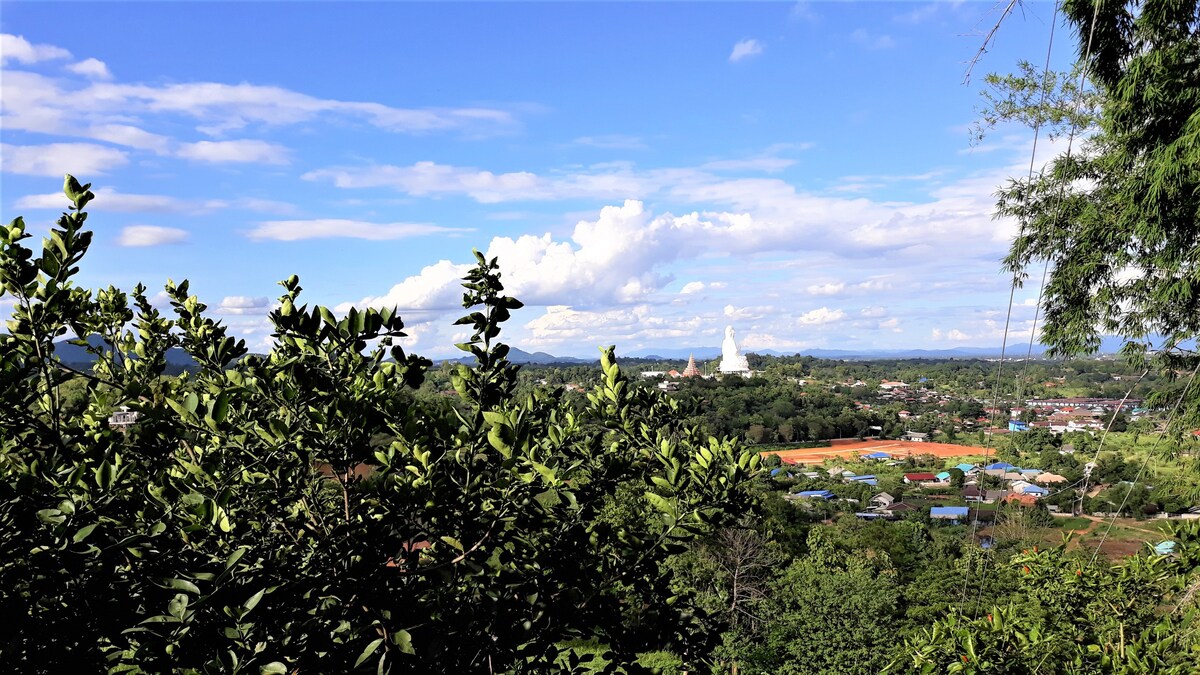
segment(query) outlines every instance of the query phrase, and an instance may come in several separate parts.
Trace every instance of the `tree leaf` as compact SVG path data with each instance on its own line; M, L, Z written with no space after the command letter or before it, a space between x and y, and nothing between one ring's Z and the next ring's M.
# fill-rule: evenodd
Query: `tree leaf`
M368 644L356 661L354 667L356 668L363 664L379 647L383 642L383 638L377 638Z

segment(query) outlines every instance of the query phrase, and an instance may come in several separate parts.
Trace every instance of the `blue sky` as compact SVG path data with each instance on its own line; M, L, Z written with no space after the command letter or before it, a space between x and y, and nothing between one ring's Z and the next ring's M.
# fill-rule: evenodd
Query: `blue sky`
M1034 2L1006 21L969 86L962 83L966 64L999 14L994 3L370 3L3 3L0 124L3 218L23 215L36 232L66 205L56 193L66 170L95 185L90 225L98 232L81 283L127 287L189 277L193 291L256 349L270 344L266 315L279 291L274 281L299 273L309 301L336 306L397 305L412 328L412 348L432 356L452 355L459 288L474 246L500 258L506 284L528 304L509 324L506 339L524 349L590 357L599 343L620 348L717 346L726 323L734 325L746 349L995 346L1001 339L1009 292L999 264L1014 226L991 218L995 188L1028 169L1031 131L999 128L973 148L968 135L984 74L1044 58L1053 6ZM1029 336L1036 289L1018 292L1012 336ZM1063 28L1056 37L1056 64L1069 64L1076 36Z

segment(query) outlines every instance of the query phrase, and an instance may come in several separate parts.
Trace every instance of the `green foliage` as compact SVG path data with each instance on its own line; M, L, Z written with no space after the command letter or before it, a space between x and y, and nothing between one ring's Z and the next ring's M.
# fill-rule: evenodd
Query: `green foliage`
M1200 357L1187 342L1200 336L1200 161L1200 14L1194 1L1138 0L1099 3L1088 0L1070 0L1063 5L1065 14L1080 36L1080 63L1095 86L1093 126L1082 125L1075 153L1057 158L1045 173L1012 182L1000 192L997 214L1016 218L1022 226L1005 264L1022 280L1037 262L1048 261L1049 275L1044 294L1045 322L1042 339L1056 355L1071 355L1095 351L1103 334L1119 334L1129 341L1126 348L1132 360L1141 360L1155 335L1165 339L1167 349L1156 357L1165 372L1194 369ZM1045 113L1031 113L1028 101L1009 108L997 107L991 111L1001 118L1020 121L1046 117ZM1016 96L1034 75L1027 72L1004 86ZM1200 399L1192 396L1187 411L1200 415ZM1051 106L1064 107L1069 101L1051 99Z
M560 651L568 639L595 639L608 646L607 670L636 670L636 652L684 644L687 598L673 598L660 569L685 543L741 514L759 459L733 443L704 437L683 422L678 403L629 384L610 348L602 351L602 378L580 406L542 389L516 396L517 370L496 338L518 301L504 295L497 262L480 256L463 283L472 337L460 346L476 360L452 371L459 404L449 407L414 396L432 364L393 343L405 335L403 319L392 309L333 310L302 304L299 278L288 278L271 319L276 343L269 355L253 355L206 312L186 281L166 284L174 319L159 314L140 285L131 292L79 289L72 280L92 238L83 226L92 192L69 176L64 190L72 203L34 257L21 218L0 231L0 286L17 303L6 334L0 337L0 607L0 651L8 667L21 672L449 672L582 670L585 657ZM100 336L91 372L80 372L54 357L55 339L64 335ZM197 363L196 371L177 378L163 378L166 351L181 346ZM122 405L140 415L125 432L108 425L109 414Z
M1196 537L1200 530L1193 524L1176 531L1182 552L1178 557L1134 557L1116 566L1089 566L1086 561L1067 558L1065 545L1040 551L1036 547L1012 556L1006 565L1014 574L1017 586L1008 602L969 616L964 612L954 612L905 641L905 655L891 663L887 672L954 673L1061 673L1065 674L1118 673L1192 673L1200 647L1192 636L1200 613L1179 603L1178 592L1196 572Z

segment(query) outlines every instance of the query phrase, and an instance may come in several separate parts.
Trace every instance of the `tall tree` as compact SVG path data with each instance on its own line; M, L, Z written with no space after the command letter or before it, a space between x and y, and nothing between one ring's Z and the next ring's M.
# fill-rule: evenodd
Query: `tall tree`
M1045 171L1029 179L1014 180L999 192L997 214L1016 218L1021 227L1005 263L1022 281L1045 262L1050 266L1044 297L1045 322L1042 339L1057 356L1096 351L1104 334L1122 335L1133 358L1144 354L1154 336L1162 336L1167 347L1155 358L1169 370L1190 372L1200 358L1193 342L1200 334L1200 4L1186 0L1131 0L1124 2L1064 0L1064 15L1079 37L1079 66L1094 89L1081 93L1072 78L1037 73L1027 67L1015 76L990 78L994 89L983 116L988 124L999 120L1076 124L1074 151L1056 158ZM1042 90L1050 93L1047 104L1039 107ZM1195 413L1200 397L1192 396L1191 407Z

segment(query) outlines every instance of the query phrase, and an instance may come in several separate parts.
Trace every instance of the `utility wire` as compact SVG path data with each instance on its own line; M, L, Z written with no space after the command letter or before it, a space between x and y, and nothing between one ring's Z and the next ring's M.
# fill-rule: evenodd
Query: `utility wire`
M1170 430L1173 421L1188 393L1200 369L1200 361L1198 361L1168 418L1164 428L1147 454L1132 482L1127 489L1117 510L1113 513L1106 529L1089 562L1089 567L1094 563L1114 524L1121 511L1124 507L1142 475L1159 444Z
M1075 138L1078 133L1078 115L1083 96L1099 13L1100 5L1103 0L1093 0L1093 16L1083 57L1079 83L1065 157L1069 159L1071 155ZM1051 25L1051 36L1043 72L1042 104L1044 105L1052 44L1060 4L1056 2L1054 16ZM1005 344L1011 322L1013 301L1018 280L1018 271L1014 270L1005 324L1004 338ZM1052 223L1057 221L1061 216L1066 190L1066 182L1065 177L1060 183L1059 197ZM979 592L977 596L975 617L978 617L979 606L988 572L986 557L980 577ZM1035 123L1035 136L1030 165L1029 180L1032 179L1033 168L1036 158L1036 148L1041 122L1040 116ZM999 392L1006 345L1002 345L1001 359L997 372L997 381L995 392ZM973 524L972 536L973 540L978 522L978 512ZM964 595L970 571L968 566L964 587ZM1045 275L1044 273L1039 298L1044 290ZM1019 242L1024 229L1024 222L1017 237ZM993 398L993 411L997 410L995 398ZM1048 270L1049 256L1046 260Z
M1003 369L1007 347L1008 334L1011 326L1012 310L1017 284L1016 272L1014 272L1009 294L1000 358L997 368L996 378L992 396L989 402L992 410L989 420L989 426L991 430L986 439L983 466L987 466L991 454L992 440L1001 406L999 402ZM1059 10L1059 3L1055 2L1042 77L1039 108L1043 107L1048 96L1047 83ZM1042 122L1040 118L1034 124L1034 133L1027 179L1031 181L1033 175ZM969 563L965 571L961 596L963 604L967 601L971 569ZM974 542L978 531L979 509L976 508L975 516L972 520L970 541ZM1005 13L1013 8L1011 3ZM986 487L982 494L986 495ZM986 559L984 563L986 570Z

